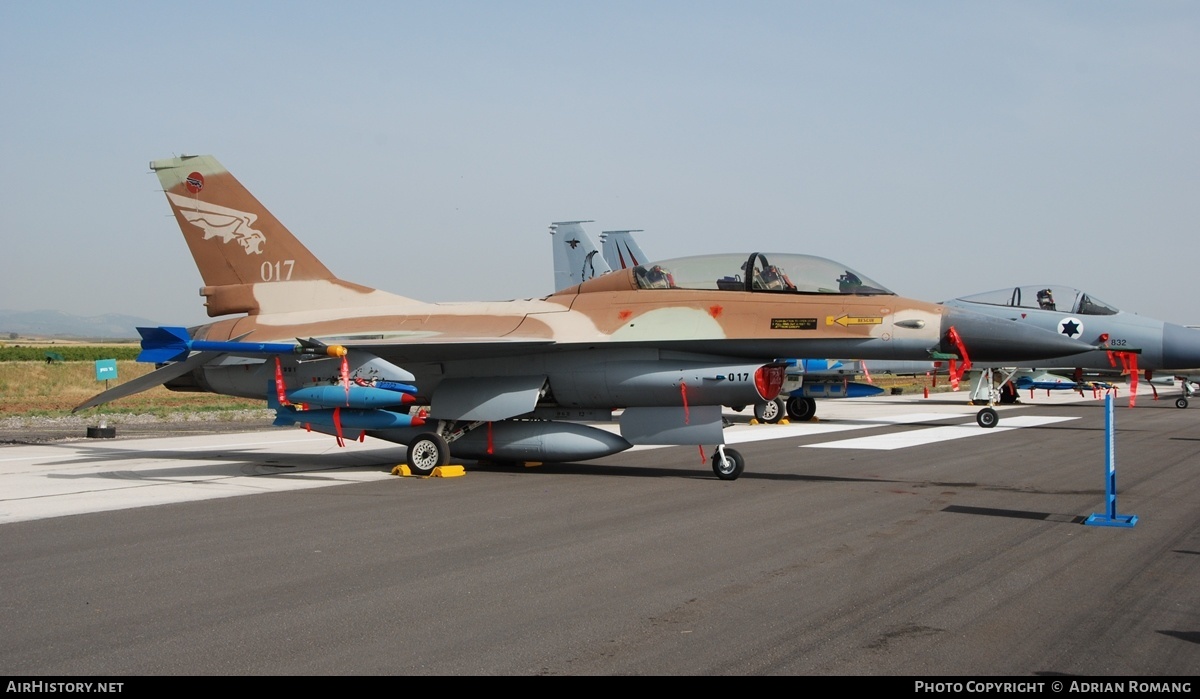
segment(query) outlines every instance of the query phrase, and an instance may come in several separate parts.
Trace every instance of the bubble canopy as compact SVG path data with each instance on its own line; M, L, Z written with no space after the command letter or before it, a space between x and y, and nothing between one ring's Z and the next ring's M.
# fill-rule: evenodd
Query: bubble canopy
M772 293L877 295L895 295L891 291L871 279L840 263L824 258L808 255L757 252L749 254L727 254L670 259L634 268L634 277L640 289L667 288L701 290L741 291Z
M958 298L963 302L1020 308L1045 310L1083 315L1116 315L1120 310L1074 287L1053 284L1047 285L1042 284L1007 288Z

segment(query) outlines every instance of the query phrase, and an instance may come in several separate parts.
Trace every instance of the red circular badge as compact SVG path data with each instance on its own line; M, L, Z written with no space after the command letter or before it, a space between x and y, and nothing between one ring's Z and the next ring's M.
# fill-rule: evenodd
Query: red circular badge
M198 193L203 189L204 183L204 178L202 174L198 172L192 172L185 180L185 185L188 191L192 193Z

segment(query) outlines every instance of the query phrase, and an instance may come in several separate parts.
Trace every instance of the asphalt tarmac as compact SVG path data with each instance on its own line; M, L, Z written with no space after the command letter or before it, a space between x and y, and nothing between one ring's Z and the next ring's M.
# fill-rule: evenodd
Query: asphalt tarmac
M1113 401L1111 442L1105 400L1068 395L1023 395L1021 404L1001 407L999 427L979 428L964 394L822 401L815 423L733 426L726 433L748 462L740 480L718 481L697 447L637 449L595 461L524 468L467 464L462 477L416 478L391 475L405 449L373 440L338 447L332 438L292 429L149 439L84 440L0 447L0 673L28 676L287 675L738 675L1187 677L1200 668L1200 412L1174 408L1174 395Z

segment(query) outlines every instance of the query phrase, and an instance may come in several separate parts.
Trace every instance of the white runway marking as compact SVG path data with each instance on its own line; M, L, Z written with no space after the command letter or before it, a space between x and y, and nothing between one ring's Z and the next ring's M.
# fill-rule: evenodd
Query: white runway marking
M988 428L981 427L975 422L857 438L819 444L801 445L803 448L848 449L891 450L989 434L1077 419L1072 417L1054 417L1016 416L1004 418L996 427Z
M964 417L962 415L951 413L915 413L911 414L887 415L863 419L843 420L836 422L801 422L784 425L747 425L730 428L725 431L726 443L733 444L783 438L815 436L840 432L867 429L888 425L909 424Z
M332 437L295 430L269 432L141 440L112 444L96 442L6 447L0 460L0 523L262 493L304 489L387 478L403 447L373 439L365 443L347 441L346 448L338 448Z

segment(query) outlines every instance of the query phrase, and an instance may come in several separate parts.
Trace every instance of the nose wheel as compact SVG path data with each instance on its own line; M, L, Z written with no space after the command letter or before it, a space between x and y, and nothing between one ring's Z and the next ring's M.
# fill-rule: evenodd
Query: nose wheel
M980 427L989 429L995 427L999 421L999 413L992 407L998 403L1016 403L1016 394L1014 389L1006 400L1003 389L1008 386L1017 369L1013 368L999 369L986 368L981 370L975 380L972 389L972 404L986 406L979 410L976 416L977 423Z
M713 455L711 461L714 473L720 480L735 480L743 473L745 463L741 454L735 450L719 445Z
M980 427L987 428L994 428L1000 419L996 410L990 407L985 407L978 412L976 417L977 423Z

